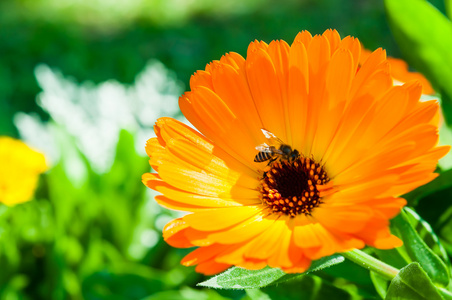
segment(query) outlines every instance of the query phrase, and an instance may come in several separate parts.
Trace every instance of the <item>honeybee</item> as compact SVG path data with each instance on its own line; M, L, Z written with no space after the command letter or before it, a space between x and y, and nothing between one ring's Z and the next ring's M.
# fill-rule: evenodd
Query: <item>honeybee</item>
M255 162L263 162L267 161L272 162L279 158L285 160L289 160L291 161L297 159L300 155L298 151L285 143L275 135L266 129L262 128L261 130L264 135L268 140L268 144L264 143L255 147L259 152L254 159Z

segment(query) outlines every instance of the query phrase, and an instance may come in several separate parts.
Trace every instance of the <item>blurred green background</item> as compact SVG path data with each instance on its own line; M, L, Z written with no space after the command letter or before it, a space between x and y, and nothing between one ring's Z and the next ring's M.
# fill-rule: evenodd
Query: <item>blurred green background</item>
M177 107L177 98L187 88L190 75L227 52L232 51L245 55L249 41L283 39L290 43L299 31L306 29L315 34L334 27L343 36L350 35L358 37L369 50L384 46L390 56L401 57L386 20L384 4L381 0L348 1L244 0L217 1L211 0L117 0L1 0L0 5L0 134L21 138L45 153L52 167L41 179L35 200L12 208L0 205L0 299L258 299L258 291L224 291L201 289L195 284L205 279L191 268L181 267L178 262L188 251L169 247L161 238L161 230L166 222L179 214L160 208L152 199L154 194L141 183L141 175L150 170L143 150L146 140L152 136L152 125L159 116L181 117ZM347 262L306 278L301 282L288 284L278 299L293 299L295 295L301 299L327 299L328 295L335 295L335 299L374 299L375 291L366 271ZM445 10L443 1L430 1L441 11ZM275 295L277 288L267 288L266 295ZM426 217L433 219L437 216L427 211ZM448 237L447 230L439 236Z

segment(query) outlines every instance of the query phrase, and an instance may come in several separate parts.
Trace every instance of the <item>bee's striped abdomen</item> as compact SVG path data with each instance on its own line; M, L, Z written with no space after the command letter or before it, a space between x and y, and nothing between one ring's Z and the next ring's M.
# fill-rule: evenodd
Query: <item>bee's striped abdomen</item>
M254 162L263 162L268 160L272 158L273 156L273 154L272 153L264 152L260 151L256 156L255 155Z

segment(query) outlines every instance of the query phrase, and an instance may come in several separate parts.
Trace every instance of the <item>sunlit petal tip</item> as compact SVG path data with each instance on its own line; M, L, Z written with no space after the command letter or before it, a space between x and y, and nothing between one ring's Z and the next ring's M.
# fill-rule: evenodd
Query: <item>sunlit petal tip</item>
M409 71L408 64L403 60L391 57L387 57L387 61L390 67L390 72L391 76L396 84L402 84L411 81L416 81L421 87L422 93L427 95L431 95L436 94L430 83L421 73ZM362 54L360 63L362 63L370 56L372 52L362 47ZM374 51L384 51L384 55L386 58L386 51L379 48Z
M449 153L452 147L451 145L443 145L445 146L437 147L443 151L441 152L443 153L439 154L439 158L440 158L444 156L448 153Z
M178 219L175 219L166 224L163 229L163 237L166 238L167 238L184 229L188 227L187 223L181 218L176 218Z
M160 180L160 177L155 173L144 173L142 176L142 182L147 186L149 186L151 181L156 180Z
M389 222L407 203L400 196L434 179L437 162L450 150L450 146L438 147L438 105L435 101L421 102L421 82L411 80L399 87L394 86L394 66L381 47L371 53L363 48L358 39L349 36L342 38L336 30L326 30L323 34L313 36L307 31L299 32L291 45L283 41L264 42L256 40L249 45L246 59L233 51L207 65L205 70L196 72L190 79L190 90L179 98L180 109L198 131L170 118L159 118L155 127L157 138L148 140L146 150L156 174L148 173L141 178L144 184L161 193L155 200L163 206L190 213L169 223L163 230L164 240L174 247L199 247L183 259L182 264L189 266L196 265L196 272L212 274L222 271L232 265L250 269L259 269L265 266L278 267L288 273L302 272L309 268L312 260L366 246L388 249L400 246L402 241L389 232Z
M294 40L294 44L297 41L302 43L306 46L309 44L312 39L312 36L310 32L306 30L302 30L304 31L299 32L296 36Z

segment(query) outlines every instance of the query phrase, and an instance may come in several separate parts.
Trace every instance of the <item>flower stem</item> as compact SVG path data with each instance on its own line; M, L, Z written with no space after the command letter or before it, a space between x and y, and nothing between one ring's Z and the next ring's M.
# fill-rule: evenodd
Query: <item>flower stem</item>
M373 257L358 249L355 249L348 252L342 253L340 254L350 260L354 262L362 267L374 272L386 279L391 280L398 274L399 270Z

